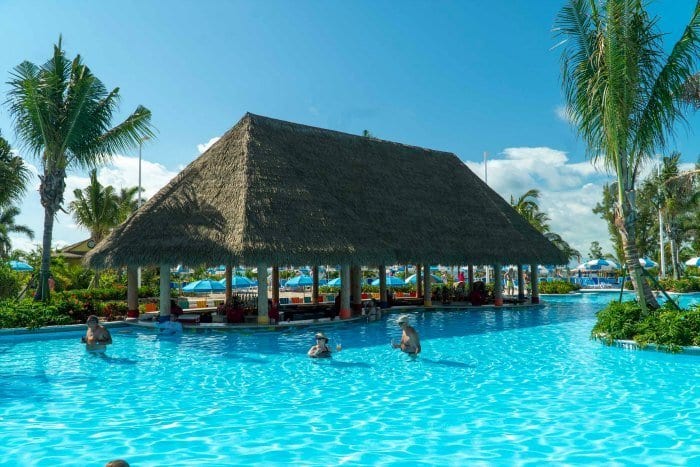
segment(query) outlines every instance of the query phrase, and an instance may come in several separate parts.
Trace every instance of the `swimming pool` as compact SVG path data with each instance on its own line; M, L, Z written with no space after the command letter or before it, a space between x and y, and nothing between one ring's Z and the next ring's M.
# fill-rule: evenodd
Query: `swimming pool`
M113 332L114 342L105 358L85 353L77 335L0 338L0 465L102 465L110 459L123 458L135 465L236 465L258 463L270 465L384 465L415 461L437 465L538 463L700 464L700 357L606 347L589 339L595 313L611 294L548 298L548 304L538 309L480 309L467 312L418 312L410 320L422 336L423 354L415 360L389 347L389 340L400 336L395 314L377 323L322 328L334 345L340 341L344 349L331 360L315 361L305 356L317 328L271 332L187 333L180 338L162 339L147 331Z

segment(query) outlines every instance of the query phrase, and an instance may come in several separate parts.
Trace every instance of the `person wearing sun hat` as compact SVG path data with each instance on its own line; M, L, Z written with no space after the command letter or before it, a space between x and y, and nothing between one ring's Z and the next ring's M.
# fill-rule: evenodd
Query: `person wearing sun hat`
M408 315L401 315L397 320L397 324L402 328L402 337L400 343L394 343L392 339L391 344L393 348L399 348L404 352L413 355L418 355L421 351L420 339L417 332L409 323L409 319Z
M321 332L317 332L315 336L316 344L309 349L307 355L312 358L327 358L331 356L331 351L328 345L329 339Z

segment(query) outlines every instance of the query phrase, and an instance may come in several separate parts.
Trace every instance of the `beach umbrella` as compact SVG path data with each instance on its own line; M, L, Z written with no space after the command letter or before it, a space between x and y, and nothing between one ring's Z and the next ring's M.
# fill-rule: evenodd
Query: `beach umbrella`
M658 263L655 262L648 258L639 258L639 263L642 265L644 269L648 269L653 268L658 266Z
M206 279L204 280L198 280L191 283L182 288L184 292L202 293L225 292L225 285L213 280Z
M286 282L285 287L298 287L311 286L313 283L313 278L308 275L303 274L294 277L290 279Z
M34 269L32 266L24 262L15 260L12 260L8 262L8 263L11 269L17 271L33 271Z
M432 279L432 283L442 284L444 282L443 281L440 277L433 274L431 274ZM416 276L415 274L410 276L406 279L405 284L415 284L416 282Z
M693 257L685 262L684 264L689 266L700 267L700 257Z
M386 276L386 283L387 287L395 287L404 286L406 285L404 281L400 278L396 276ZM373 286L380 286L380 281L378 277L377 279L373 280L371 284Z
M589 271L611 271L621 268L616 262L610 260L602 259L596 259L585 262L579 265L575 268L576 270Z
M330 287L341 287L341 278L339 277L328 281L327 285Z
M232 288L246 288L251 287L257 284L244 276L238 275L232 275L231 284ZM222 284L225 288L226 280L225 278L218 281L221 285Z

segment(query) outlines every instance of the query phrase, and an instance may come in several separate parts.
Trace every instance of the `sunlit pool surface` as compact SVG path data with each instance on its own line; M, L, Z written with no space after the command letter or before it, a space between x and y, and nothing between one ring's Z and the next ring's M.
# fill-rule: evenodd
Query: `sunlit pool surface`
M608 293L551 298L539 309L481 309L459 312L418 312L410 319L422 336L423 352L416 360L389 347L389 339L400 337L394 314L377 323L324 327L332 346L342 341L343 350L330 360L314 361L305 356L316 328L271 332L188 333L176 339L162 339L147 331L114 330L114 341L105 358L85 353L77 334L0 339L0 465L101 465L114 458L125 458L133 465L395 465L419 461L423 465L594 464L700 465L700 357L607 347L588 339L597 309L616 295ZM698 295L684 299L700 302Z

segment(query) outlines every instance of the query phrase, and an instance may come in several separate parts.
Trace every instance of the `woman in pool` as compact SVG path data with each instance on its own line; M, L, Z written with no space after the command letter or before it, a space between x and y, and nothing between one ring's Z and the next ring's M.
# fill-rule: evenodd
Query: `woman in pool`
M81 339L86 345L86 350L93 351L102 352L106 350L106 345L111 344L112 340L110 333L105 327L100 325L98 317L94 315L90 315L86 320L87 328L86 335Z
M404 352L411 355L418 355L421 351L420 339L417 332L413 327L409 325L409 319L407 315L402 315L397 320L397 324L402 328L402 337L400 343L394 343L392 339L391 344L393 348L399 348Z
M315 334L316 344L309 349L307 355L312 358L327 358L331 357L331 351L327 344L329 340L322 332Z

